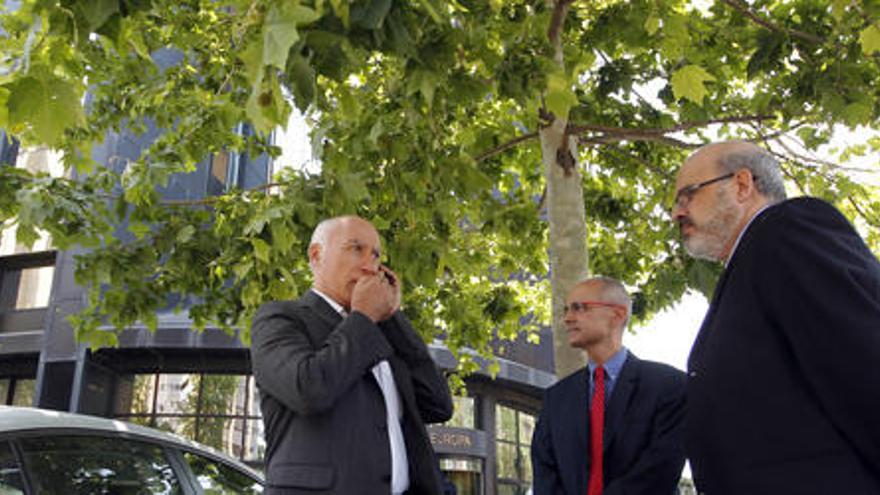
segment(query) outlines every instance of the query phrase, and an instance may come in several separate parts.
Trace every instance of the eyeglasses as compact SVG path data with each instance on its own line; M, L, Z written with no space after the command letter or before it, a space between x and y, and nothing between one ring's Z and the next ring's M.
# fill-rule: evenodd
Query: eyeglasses
M714 183L731 178L735 175L735 172L731 172L717 177L681 188L676 194L675 198L674 205L680 208L686 207L690 202L698 191L703 188Z
M566 314L570 311L577 313L584 313L588 311L593 307L605 307L626 309L623 305L614 303L595 301L575 301L563 306L563 314Z

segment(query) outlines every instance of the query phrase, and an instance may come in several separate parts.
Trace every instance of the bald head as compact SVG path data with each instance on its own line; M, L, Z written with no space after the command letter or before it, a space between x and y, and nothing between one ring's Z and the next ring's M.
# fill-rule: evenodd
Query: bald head
M314 287L344 307L349 307L354 286L361 277L377 273L380 264L381 242L378 233L372 224L365 219L355 216L342 216L321 221L314 230L308 250L310 266L314 277Z

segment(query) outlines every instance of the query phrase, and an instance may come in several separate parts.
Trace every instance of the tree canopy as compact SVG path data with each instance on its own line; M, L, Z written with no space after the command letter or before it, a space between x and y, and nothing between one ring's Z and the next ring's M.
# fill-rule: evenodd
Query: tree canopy
M32 241L38 228L49 232L58 248L88 247L77 259L77 281L90 289L89 305L72 320L79 338L94 345L113 345L116 336L101 326L122 329L140 320L155 329L157 312L173 293L184 294L195 327L241 328L246 341L249 317L262 301L298 295L310 285L305 246L319 218L354 212L374 221L384 238L389 264L403 276L406 309L422 332L442 333L454 353L467 346L487 355L494 334L507 338L552 321L548 254L570 252L569 240L585 237L587 256L573 254L587 271L617 277L636 290L636 318L644 318L678 300L687 288L710 292L718 267L689 259L680 247L667 214L675 170L692 148L716 138L742 138L762 143L780 158L793 192L819 196L834 202L862 228L875 252L879 247L880 203L873 188L839 163L878 152L876 136L820 154L838 128L873 129L880 115L880 3L870 0L574 1L562 0L24 0L0 16L0 124L26 146L46 145L61 151L71 176L54 178L0 166L0 220L17 223L18 240ZM278 156L269 131L286 123L294 106L308 116L312 141L322 165L318 174L288 168L265 187L185 202L164 201L159 192L171 174L192 172L199 161L224 150ZM555 199L545 166L576 182L584 212L572 219L583 228L551 241L545 207ZM115 168L94 163L91 150L111 132L144 132L151 126L161 134L142 154ZM168 68L155 64L156 53L169 50L182 55ZM259 132L245 137L234 131L239 122L248 122ZM120 237L113 227L125 220L130 232ZM556 132L560 145L547 145L549 131Z

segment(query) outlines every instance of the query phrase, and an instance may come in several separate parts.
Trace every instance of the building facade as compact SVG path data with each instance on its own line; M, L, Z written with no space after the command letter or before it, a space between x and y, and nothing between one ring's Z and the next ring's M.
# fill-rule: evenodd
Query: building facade
M0 402L113 417L174 432L212 446L259 468L265 451L258 395L251 372L248 349L236 338L211 327L202 332L193 331L186 316L169 311L157 313L158 329L154 333L143 327L130 328L120 336L118 348L91 350L77 343L66 317L84 308L85 290L74 282L75 250L56 251L47 237L28 249L16 242L14 227L0 231ZM543 390L554 382L550 329L544 329L538 346L524 341L506 344L500 362L500 372L493 378L482 372L466 379L467 395L455 398L455 416L447 424L430 426L430 434L443 472L461 495L526 494L531 484L529 447ZM231 187L252 188L268 182L273 166L268 158L225 153L205 159L194 173L174 176L162 193L166 199L193 200L220 193ZM49 150L23 150L4 134L0 134L0 166L16 166L57 175L64 173L56 156ZM95 160L110 167L123 166L121 158L135 158L156 135L149 132L142 136L110 135L95 151ZM439 340L428 347L440 368L452 370L457 362Z

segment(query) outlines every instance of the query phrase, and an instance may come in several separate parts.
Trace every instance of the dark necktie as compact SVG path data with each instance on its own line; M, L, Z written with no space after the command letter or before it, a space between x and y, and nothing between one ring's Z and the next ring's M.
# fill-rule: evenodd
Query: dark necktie
M590 465L588 487L588 495L601 495L603 488L603 446L605 399L605 372L603 366L595 368L594 383L594 391L590 403Z

